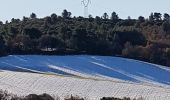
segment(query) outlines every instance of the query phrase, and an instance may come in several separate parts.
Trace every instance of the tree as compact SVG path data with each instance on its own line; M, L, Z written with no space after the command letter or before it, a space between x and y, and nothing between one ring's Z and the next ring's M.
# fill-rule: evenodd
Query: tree
M115 13L117 12L112 12L111 16L111 20L118 20L119 18L117 14Z
M52 24L52 22L53 22L51 17L47 16L45 19L45 23L48 24Z
M166 63L169 67L170 65L170 48L166 48L165 51L165 57L167 58L166 61L167 59Z
M20 21L20 19L16 19L12 18L11 21L13 23L19 23Z
M142 16L139 16L138 18L139 22L144 22L145 20L146 19Z
M0 25L3 25L3 23L4 22L0 21Z
M157 21L161 20L161 18L162 14L160 13L155 12L154 15L155 20Z
M51 18L52 22L56 22L57 20L57 16L54 12L52 15L51 13Z
M70 18L72 13L70 12L68 12L68 18Z
M169 21L170 19L170 15L166 13L164 15L164 19L165 21Z
M63 9L62 16L64 18L70 18L71 16L71 12L69 12L65 9L64 11Z
M5 24L8 24L9 23L7 19L5 22Z
M27 51L31 50L31 46L32 46L30 37L26 35L17 35L15 39L14 38L14 42L13 46L16 46L13 48L18 48L23 51Z
M133 49L133 47L130 42L126 42L124 46L124 49L122 51L122 55L125 56L129 56L131 52Z
M34 13L33 12L30 16L31 19L33 19L37 18L36 14Z
M161 62L161 58L163 57L161 57L163 53L162 50L161 51L158 47L154 47L156 48L152 49L152 52L150 54L150 59L149 57L150 62L155 63L160 63Z
M101 21L101 17L97 16L96 17L95 19L97 23Z
M168 32L170 29L170 22L166 22L168 21L164 22L163 21L162 27L165 32Z
M64 42L68 42L66 41L70 39L72 34L72 30L65 25L60 27L58 37L61 38Z
M15 27L9 27L9 31L11 36L17 36L15 35L19 34L19 29Z
M25 22L29 20L30 19L24 16L23 17L22 21Z
M91 22L95 20L94 19L92 15L91 14L87 17L89 17L89 21Z
M89 18L93 18L93 16L91 14L87 17Z
M87 41L88 37L87 39L87 34L88 34L86 29L80 27L76 27L76 28L73 32L73 36L71 38L71 42L74 44L72 46L78 50L81 51L87 50L88 46L86 45L88 45Z
M109 17L107 13L105 12L102 17L104 19L108 19Z
M27 35L32 39L37 39L41 37L42 33L41 31L36 28L25 28L24 30L24 34Z
M129 20L131 20L131 17L129 16L126 18Z
M122 49L122 47L120 43L120 39L118 34L116 33L114 33L113 40L112 39L113 43L113 53L116 54L120 54Z
M154 21L154 16L152 12L149 17L149 21L152 21L150 22Z
M5 42L2 36L0 36L0 56L4 55L5 51L4 52L5 48Z
M146 38L142 33L135 31L126 31L124 32L116 32L116 33L119 37L120 44L123 45L127 42L129 42L133 45L146 45Z
M63 43L60 41L62 40L60 40L54 36L48 35L44 35L40 37L42 38L39 39L39 43L41 44L39 44L41 48L47 50L47 51L52 50L61 49L59 48L63 47Z

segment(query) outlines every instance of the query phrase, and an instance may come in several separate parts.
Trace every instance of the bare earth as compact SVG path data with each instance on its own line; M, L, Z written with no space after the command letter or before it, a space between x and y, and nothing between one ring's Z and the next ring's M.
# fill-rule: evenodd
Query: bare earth
M55 75L39 74L34 73L18 72L4 71L0 71L0 89L6 90L10 92L11 93L16 94L20 96L24 96L30 94L38 94L47 93L53 96L59 96L61 100L71 95L76 96L76 95L82 97L86 98L90 100L98 100L103 97L117 97L121 98L123 97L138 98L142 97L146 100L170 100L170 88L168 87L161 87L156 85L152 85L132 83L117 80L113 81L98 79L83 78L77 77L72 77Z

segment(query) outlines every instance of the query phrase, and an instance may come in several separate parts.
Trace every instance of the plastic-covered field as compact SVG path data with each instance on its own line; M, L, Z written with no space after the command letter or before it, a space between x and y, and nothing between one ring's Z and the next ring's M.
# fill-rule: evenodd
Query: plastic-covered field
M37 72L58 74L65 75L71 75L85 77L104 77L110 79L114 78L127 81L134 82L150 83L162 85L170 85L170 69L163 66L152 64L147 63L135 60L128 59L116 57L104 56L96 56L84 55L64 56L50 56L30 55L9 55L11 56L1 57L0 60L0 68L1 70L20 71Z

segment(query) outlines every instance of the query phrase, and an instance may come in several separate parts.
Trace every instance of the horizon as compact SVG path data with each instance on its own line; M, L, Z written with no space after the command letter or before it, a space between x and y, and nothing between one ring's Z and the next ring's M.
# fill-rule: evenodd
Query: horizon
M84 16L84 9L82 4L81 3L82 0L67 1L67 3L66 4L66 0L59 1L51 0L50 2L46 0L47 1L43 1L37 0L38 1L30 0L16 0L14 1L6 0L1 2L0 11L1 12L0 21L1 21L5 22L6 20L11 21L12 18L19 19L17 18L22 19L23 17L24 16L29 17L31 13L35 13L36 14L38 18L42 18L51 15L52 13L56 13L57 15L61 15L62 11L65 9L72 13L72 17L75 16ZM168 11L168 5L170 2L170 1L166 0L163 2L159 0L160 1L148 0L150 1L145 0L141 1L132 0L126 1L121 0L117 1L109 0L106 1L102 0L99 1L95 0L91 0L91 4L89 6L89 11L88 11L93 17L97 16L101 16L106 12L110 16L113 11L115 11L121 19L126 19L129 15L132 19L136 19L140 16L144 16L146 18L153 12L157 12L162 14L166 13L170 13L170 11Z

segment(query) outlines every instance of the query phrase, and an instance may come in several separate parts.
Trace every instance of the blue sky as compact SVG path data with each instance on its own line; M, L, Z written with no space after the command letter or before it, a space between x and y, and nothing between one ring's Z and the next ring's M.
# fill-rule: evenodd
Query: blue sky
M0 3L0 12L1 12L0 16L0 20L3 21L7 20L11 20L11 18L21 18L24 16L28 16L33 12L37 14L37 17L42 17L52 14L50 13L55 13L59 15L61 15L61 11L62 13L63 9L66 9L71 12L73 16L83 16L83 8L81 4L81 0L1 0ZM170 0L91 0L91 4L89 7L89 13L96 17L96 15L100 16L105 12L106 12L110 15L111 12L113 11L117 12L120 18L127 18L127 16L131 16L131 18L136 18L141 15L148 17L152 11L153 12L170 13Z

